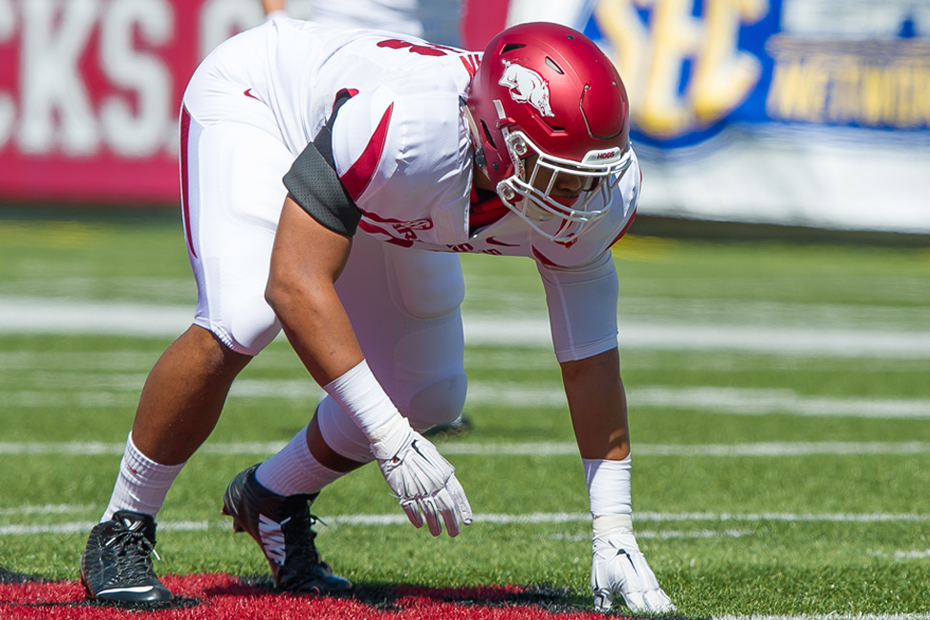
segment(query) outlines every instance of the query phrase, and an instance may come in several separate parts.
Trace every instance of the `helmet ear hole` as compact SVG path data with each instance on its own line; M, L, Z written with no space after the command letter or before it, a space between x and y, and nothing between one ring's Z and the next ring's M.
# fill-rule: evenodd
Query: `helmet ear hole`
M564 75L564 72L558 64L553 60L547 56L545 60L546 65L561 75Z

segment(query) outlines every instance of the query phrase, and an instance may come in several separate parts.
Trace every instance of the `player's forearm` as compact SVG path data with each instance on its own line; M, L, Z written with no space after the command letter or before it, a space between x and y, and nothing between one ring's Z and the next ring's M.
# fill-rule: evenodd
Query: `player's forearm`
M265 294L266 300L279 318L290 342L314 379L321 385L326 385L358 364L363 358L352 326L335 289L335 283L347 260L351 245L350 239L324 228L288 197L283 208L273 247L270 272Z
M563 380L577 443L582 457L586 459L598 459L619 460L626 457L630 450L626 399L621 378L618 352L616 348L585 359L565 362L561 364Z
M379 442L406 424L395 406L367 365L351 325L342 305L331 284L320 282L317 287L295 289L291 287L284 292L278 291L271 284L267 294L280 319L291 344L312 376L341 407L354 418L356 423L372 443Z
M323 387L361 362L363 357L352 326L338 297L330 284L327 290L290 290L272 295L274 309L292 346L311 375Z

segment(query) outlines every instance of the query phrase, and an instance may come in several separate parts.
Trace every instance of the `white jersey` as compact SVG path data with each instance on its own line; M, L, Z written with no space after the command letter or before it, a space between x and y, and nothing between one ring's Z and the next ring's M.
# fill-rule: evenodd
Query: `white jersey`
M634 217L641 179L636 158L617 189L620 195L606 217L590 231L569 243L557 243L535 232L517 214L509 213L476 231L470 223L474 145L464 115L463 102L482 55L379 31L332 29L310 22L276 19L224 42L197 70L221 75L229 90L216 95L254 98L270 108L280 138L296 159L328 121L339 93L351 94L332 123L332 155L337 175L361 212L360 231L386 242L405 247L444 252L466 252L529 257L536 261L546 286L558 359L579 359L616 345L616 277L608 248L623 235ZM558 228L558 221L543 223Z

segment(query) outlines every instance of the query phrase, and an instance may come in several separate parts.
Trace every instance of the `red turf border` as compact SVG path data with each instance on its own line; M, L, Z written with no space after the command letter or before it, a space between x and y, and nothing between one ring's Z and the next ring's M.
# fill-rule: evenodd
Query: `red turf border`
M51 582L33 581L0 585L0 617L5 619L96 620L138 619L169 620L301 620L322 618L340 620L604 620L604 615L589 611L552 611L541 606L524 602L532 589L520 586L490 586L471 588L445 589L405 586L394 587L383 602L364 601L357 598L282 594L226 574L202 574L182 576L165 576L162 581L179 597L179 605L169 608L131 609L99 605L87 601L79 582Z

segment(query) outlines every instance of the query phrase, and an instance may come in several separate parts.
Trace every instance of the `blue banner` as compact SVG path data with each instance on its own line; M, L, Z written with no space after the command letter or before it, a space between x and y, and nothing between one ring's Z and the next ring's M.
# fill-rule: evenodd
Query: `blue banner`
M930 0L593 0L576 0L587 8L579 23L617 65L630 97L634 145L645 171L640 213L671 217L930 234Z
M930 129L930 2L793 0L599 0L584 30L616 61L631 97L635 139L640 143L672 148L696 144L717 133L729 123L790 123L915 131Z

